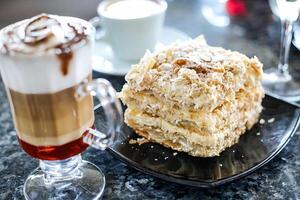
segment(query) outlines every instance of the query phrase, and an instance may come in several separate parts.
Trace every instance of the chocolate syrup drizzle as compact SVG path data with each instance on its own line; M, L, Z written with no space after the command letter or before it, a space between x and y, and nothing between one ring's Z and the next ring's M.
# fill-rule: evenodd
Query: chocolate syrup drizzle
M24 36L17 35L18 30L22 26L15 26L13 30L8 30L6 34L8 38L6 44L5 41L2 45L2 52L9 54L11 50L11 52L15 52L19 53L30 54L25 51L23 53L22 48L15 48L10 49L11 44L18 46L21 46L15 44L25 44L25 48L27 46L33 49L38 47L38 46L48 42L55 37L59 37L63 40L42 50L46 51L53 50L55 53L61 64L61 71L64 76L68 74L70 62L74 56L73 55L72 46L81 42L87 42L87 38L88 34L86 33L87 27L86 27L79 23L73 24L60 21L60 18L55 16L44 14L42 14L32 19L23 27L24 31ZM58 33L53 32L55 28ZM70 29L65 30L66 26ZM60 34L62 35L55 35Z
M66 76L68 74L69 64L73 57L73 52L71 51L67 53L63 53L57 54L57 56L61 63L61 71L64 76Z
M61 26L59 25L61 25L58 20L48 17L50 16L45 15L41 15L41 16L36 18L26 25L25 30L24 28L25 35L23 39L22 38L23 43L24 43L31 46L36 46L40 44L41 43L47 42L47 41L50 37L54 36L52 32L51 31L50 27L46 26L49 24L45 23L46 24L42 23L40 27L34 27L34 25L35 23L44 22L41 20L49 21L50 23L50 20L55 23L55 25ZM33 26L33 29L30 28L32 28Z
M68 26L74 31L75 35L72 39L65 43L58 44L58 45L54 47L57 49L59 49L58 53L56 54L59 59L61 62L61 70L64 76L68 74L69 63L72 59L73 57L73 53L71 47L73 45L83 40L87 37L84 31L79 32L76 28L69 23L68 22Z

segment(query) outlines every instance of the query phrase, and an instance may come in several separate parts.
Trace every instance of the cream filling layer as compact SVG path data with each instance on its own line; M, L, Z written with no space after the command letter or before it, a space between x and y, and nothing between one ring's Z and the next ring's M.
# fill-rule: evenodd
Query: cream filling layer
M214 130L216 131L212 134L206 135L201 135L198 133L190 131L187 129L178 127L171 124L163 119L159 117L155 118L145 114L140 113L136 115L131 114L129 109L127 109L125 113L125 119L127 122L131 120L136 124L139 126L144 127L142 126L153 127L154 130L156 127L161 129L164 133L165 134L169 135L170 140L174 139L173 138L172 135L176 133L180 135L188 140L192 143L197 144L201 144L205 146L216 146L219 142L220 141L224 140L225 135L223 130L221 133L219 130ZM130 126L130 121L129 124Z

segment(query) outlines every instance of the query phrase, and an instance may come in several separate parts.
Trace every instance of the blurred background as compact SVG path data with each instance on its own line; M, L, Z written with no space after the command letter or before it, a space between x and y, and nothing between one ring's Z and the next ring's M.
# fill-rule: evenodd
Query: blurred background
M20 20L26 18L45 12L45 13L49 13L63 15L75 16L83 18L88 19L95 15L96 15L96 10L97 6L100 1L98 0L90 0L86 1L78 0L0 0L0 24L1 26L15 22Z
M168 0L169 6L166 17L165 24L183 31L193 38L203 33L209 44L220 46L240 51L250 56L257 55L267 67L277 65L278 60L280 37L280 22L278 18L272 14L268 0ZM66 15L79 17L87 20L97 15L97 6L101 0L89 0L87 1L77 0L0 0L0 27L7 25L25 18L33 16L43 12L61 15ZM291 58L300 52L296 48L292 46L291 53ZM292 67L295 62L299 61L299 57L295 57L291 63ZM295 65L294 69L298 68Z

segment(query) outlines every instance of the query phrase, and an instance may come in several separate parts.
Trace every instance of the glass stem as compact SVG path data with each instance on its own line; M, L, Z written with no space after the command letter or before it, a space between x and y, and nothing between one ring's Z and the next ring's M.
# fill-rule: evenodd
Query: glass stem
M281 32L281 37L280 54L278 67L278 71L279 75L284 76L291 76L289 75L288 66L289 54L292 36L293 21L286 19L282 20L281 23L282 27Z
M82 161L81 156L80 154L77 155L67 159L63 160L52 161L40 160L40 165L39 165L41 169L44 173L44 180L46 184L51 184L55 182L70 180L71 180L77 177L80 178L81 174L80 170L78 169Z

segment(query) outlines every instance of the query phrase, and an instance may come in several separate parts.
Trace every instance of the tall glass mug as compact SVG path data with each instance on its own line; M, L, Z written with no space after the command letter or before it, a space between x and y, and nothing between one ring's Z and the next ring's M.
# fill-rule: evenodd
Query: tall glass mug
M39 168L32 172L24 184L24 194L27 199L98 199L103 192L105 184L105 178L101 171L93 164L82 160L80 155L89 145L98 149L104 150L107 146L111 144L122 123L122 109L120 103L116 98L116 92L108 81L101 79L92 80L91 55L94 38L94 28L86 21L76 18L43 14L32 18L24 20L6 27L0 31L0 66L2 78L7 91L15 126L20 144L26 153L40 160ZM97 97L100 101L107 119L108 132L100 132L94 129L94 116L92 95Z

